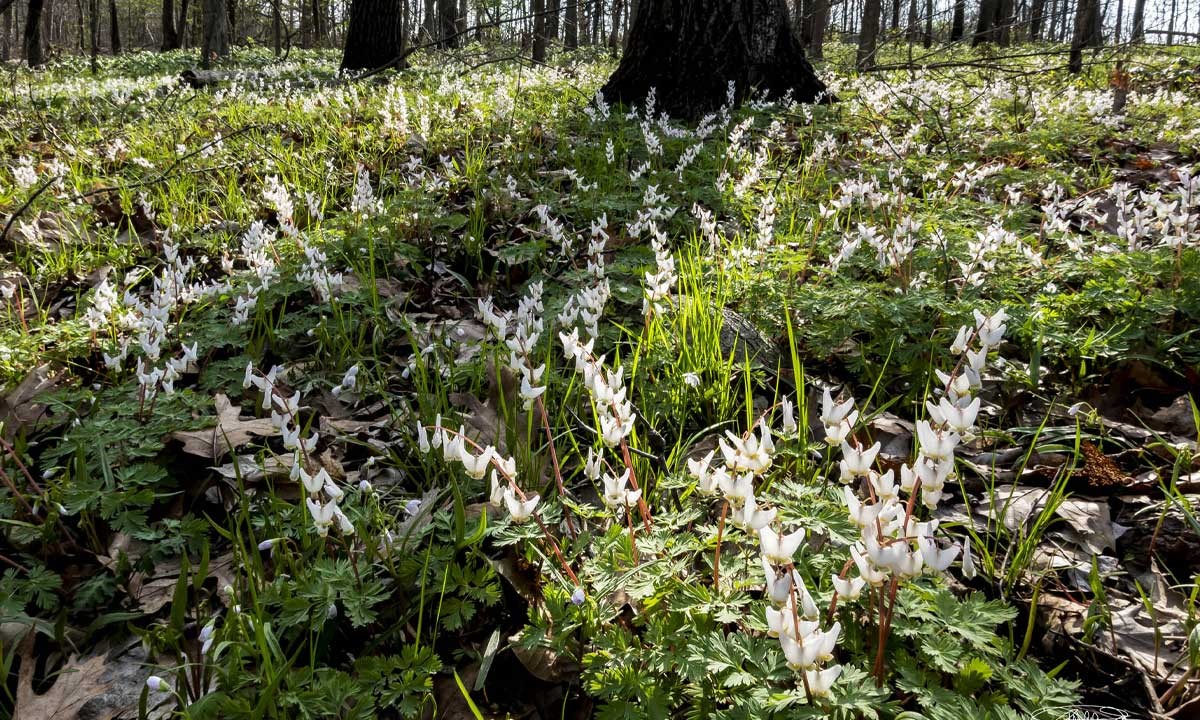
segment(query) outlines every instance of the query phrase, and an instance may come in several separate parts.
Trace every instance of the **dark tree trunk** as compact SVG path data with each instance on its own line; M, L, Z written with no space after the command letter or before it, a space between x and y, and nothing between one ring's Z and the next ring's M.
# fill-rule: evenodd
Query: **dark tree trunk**
M726 101L729 82L734 83L734 98L738 103L754 88L778 98L789 92L794 100L812 102L822 98L825 88L806 59L793 29L784 0L695 0L677 5L673 0L641 0L631 28L628 48L620 64L601 91L606 99L629 104L644 100L651 88L656 88L657 108L675 117L695 119L720 108Z
M1094 35L1096 23L1096 18L1099 14L1099 0L1079 0L1075 16L1074 28L1070 51L1068 68L1071 73L1079 73L1082 69L1083 50L1087 47L1097 45Z
M4 5L3 10L0 10L0 16L3 20L2 26L0 26L0 61L8 62L11 57L11 41L13 30L14 0L5 0L2 4Z
M823 59L823 46L830 13L830 0L812 0L811 6L810 31L808 50L810 56L816 59Z
M894 31L899 28L901 12L901 0L892 0L891 11L891 20L889 28L890 30Z
M533 18L532 60L539 63L546 61L546 46L547 48L545 13L545 0L532 0L530 5Z
M875 57L880 26L881 0L865 0L864 4L858 45L856 55L856 67L860 70L869 69L875 65Z
M1045 13L1045 0L1032 0L1030 14L1030 40L1037 41L1041 39L1044 11Z
M100 37L100 4L99 0L89 0L88 4L89 24L90 58L90 69L93 75L98 74L98 64Z
M931 48L933 43L933 10L934 12L933 0L925 0L925 24L922 44L925 49Z
M966 0L955 0L954 3L952 25L949 38L952 43L961 40L964 34L965 20L965 10Z
M995 21L1000 0L980 0L980 10L972 45L977 46L984 43L995 42Z
M428 43L434 41L436 37L436 24L435 26L436 9L435 0L425 0L424 5L424 14L422 28L425 34L424 42Z
M111 52L114 56L120 54L122 50L120 35L120 29L118 11L116 0L109 0L108 5L110 25L109 29L110 35L110 44Z
M439 47L446 48L459 46L459 39L457 35L458 21L458 0L437 0L437 25L436 30Z
M1176 0L1171 0L1170 6L1167 34L1167 45L1170 46L1175 44L1175 20L1177 5Z
M282 53L282 14L280 4L280 0L271 0L273 53L278 58ZM302 28L302 44L311 38L306 38Z
M37 67L43 63L42 30L41 20L44 6L44 0L29 0L23 39L23 50L27 64L31 67Z
M167 51L177 49L180 47L178 34L176 28L174 16L175 11L173 0L162 0L161 21L162 38L161 51Z
M1144 16L1145 14L1145 0L1135 0L1133 14L1130 41L1137 43L1144 42L1145 36Z
M349 23L341 67L345 70L365 70L394 66L401 63L405 48L401 8L401 0L352 0Z
M917 0L909 0L908 14L905 32L905 39L911 43L915 42L917 38L918 28L918 17Z
M210 68L213 61L224 57L228 50L228 38L229 34L228 17L225 0L202 0L202 27L201 68L206 69Z
M998 0L997 7L997 15L994 22L994 39L1000 46L1005 47L1009 46L1011 38L1011 33L1015 18L1014 15L1014 4L1013 0Z
M185 49L188 45L188 36L187 38L190 3L190 0L181 0L180 8L177 25L177 35L178 33L177 47Z
M548 41L555 41L559 38L560 15L560 0L547 0L546 35Z
M237 29L237 21L238 9L237 0L224 0L227 17L227 33L230 38L236 37Z
M608 47L615 53L619 46L620 21L622 12L624 5L624 0L613 0L611 29L608 43Z
M1117 0L1116 20L1114 30L1113 43L1119 45L1122 39L1122 33L1124 10L1124 0Z
M564 15L564 45L566 49L570 50L577 49L579 42L579 27L578 4L579 0L565 0L566 3Z

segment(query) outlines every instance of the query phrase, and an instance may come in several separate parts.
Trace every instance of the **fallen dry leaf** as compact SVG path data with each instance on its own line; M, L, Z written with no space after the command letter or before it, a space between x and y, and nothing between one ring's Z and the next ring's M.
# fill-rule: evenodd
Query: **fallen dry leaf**
M48 689L38 694L34 687L34 673L38 665L32 633L21 646L22 658L16 697L14 720L113 720L117 718L137 717L138 699L147 678L152 672L148 656L138 640L120 649L83 656L71 656L55 675ZM151 717L162 717L161 712Z
M233 449L242 446L255 437L267 437L277 434L278 430L269 419L263 418L240 419L240 406L233 406L225 394L217 394L214 399L217 417L214 428L195 431L179 431L172 433L171 437L182 442L184 452L211 460L215 462Z
M172 601L175 588L178 583L181 567L180 559L176 558L156 566L153 576L148 577L145 573L135 573L130 577L129 588L130 595L138 604L141 611L147 614L155 614ZM232 585L234 578L233 562L234 558L232 552L210 560L208 571L208 578L216 578L218 590L226 585ZM218 592L217 596L223 603L227 603L228 599L225 593ZM189 573L195 573L195 565L189 567Z
M11 438L22 429L36 423L46 415L46 406L35 401L42 395L58 387L62 375L55 372L49 364L43 364L33 370L18 384L0 397L0 423L6 438Z

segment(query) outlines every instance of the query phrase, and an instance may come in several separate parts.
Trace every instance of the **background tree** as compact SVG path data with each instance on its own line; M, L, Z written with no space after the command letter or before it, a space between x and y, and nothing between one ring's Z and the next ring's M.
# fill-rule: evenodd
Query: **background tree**
M227 54L229 46L229 39L228 14L225 0L202 0L202 27L201 65L203 69L208 69L214 60L222 58Z
M120 54L122 50L121 45L119 15L116 0L109 0L108 5L110 25L109 29L111 53L115 56Z
M42 18L44 7L44 0L29 0L23 39L23 51L27 64L31 67L40 66L43 62L42 35Z
M1100 9L1099 0L1078 0L1075 16L1068 66L1069 71L1073 73L1079 73L1082 69L1083 50L1087 47L1097 47L1101 44L1100 21Z
M341 67L346 70L365 70L394 66L401 62L405 51L405 30L401 5L401 0L353 0L350 10L350 17Z
M788 93L801 102L812 102L822 95L825 89L805 57L784 0L641 0L621 63L601 91L608 100L631 103L643 101L652 87L656 89L657 108L675 117L696 118L719 108L726 100L729 82L734 83L734 99L739 102L753 88L769 92L774 98Z
M856 55L856 66L861 70L869 69L875 65L875 56L880 28L880 22L881 4L880 0L864 0L859 40Z

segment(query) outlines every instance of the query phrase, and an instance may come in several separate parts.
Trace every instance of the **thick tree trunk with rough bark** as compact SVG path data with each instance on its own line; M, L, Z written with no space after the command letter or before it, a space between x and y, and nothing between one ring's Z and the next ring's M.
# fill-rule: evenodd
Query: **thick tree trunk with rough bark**
M793 99L809 103L823 97L825 88L807 61L791 23L785 0L641 0L622 62L601 91L607 100L628 103L643 102L652 87L656 90L656 109L681 118L698 118L725 105L729 84L733 82L735 102L740 102L753 88L777 98L789 93Z
M1000 0L981 0L980 9L972 44L974 46L995 41L996 37L995 21Z
M41 65L43 61L43 56L41 26L41 20L44 4L44 0L29 0L23 39L23 48L26 61L30 67L36 67Z
M201 68L206 69L211 67L212 62L225 56L228 51L229 39L228 15L225 0L202 0L202 27Z
M865 0L859 35L859 40L856 55L856 67L863 71L875 66L875 56L877 49L881 18L881 0Z
M350 16L341 68L347 70L362 70L388 67L401 62L405 47L401 7L401 0L353 0L350 9Z
M459 24L458 16L459 6L457 0L438 0L437 5L436 33L439 47L443 48L459 46L458 28Z

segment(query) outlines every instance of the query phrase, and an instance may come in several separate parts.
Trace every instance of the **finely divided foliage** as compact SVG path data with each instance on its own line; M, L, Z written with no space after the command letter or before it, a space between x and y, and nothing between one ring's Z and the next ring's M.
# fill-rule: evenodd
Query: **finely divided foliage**
M331 81L329 57L262 66L206 94L173 89L170 73L123 58L96 84L50 73L0 95L46 115L0 115L0 147L7 151L0 207L12 213L45 183L49 189L14 219L0 270L0 374L15 385L34 371L47 387L0 405L6 597L0 615L79 649L136 635L144 648L134 713L177 712L186 717L407 717L468 711L463 697L514 716L534 702L511 689L536 677L563 708L594 703L600 718L1018 717L1071 705L1076 684L1034 662L1013 638L1028 627L1008 600L989 596L1001 553L951 506L968 502L961 452L1002 443L1013 393L1081 383L1090 364L1125 353L1161 351L1168 364L1198 363L1200 220L1200 116L1193 94L1174 89L1148 63L1144 89L1114 113L1110 92L1076 82L1043 91L984 76L952 81L927 72L891 77L826 74L838 105L816 107L760 96L685 125L656 110L654 97L620 110L595 93L611 61L579 55L572 66L470 65L421 60L385 87ZM1077 162L1085 142L1149 143L1152 123L1174 162L1149 176ZM731 330L732 309L768 333L767 341ZM80 132L32 142L34 124ZM41 653L31 640L19 649L24 663ZM910 428L885 437L879 420Z

